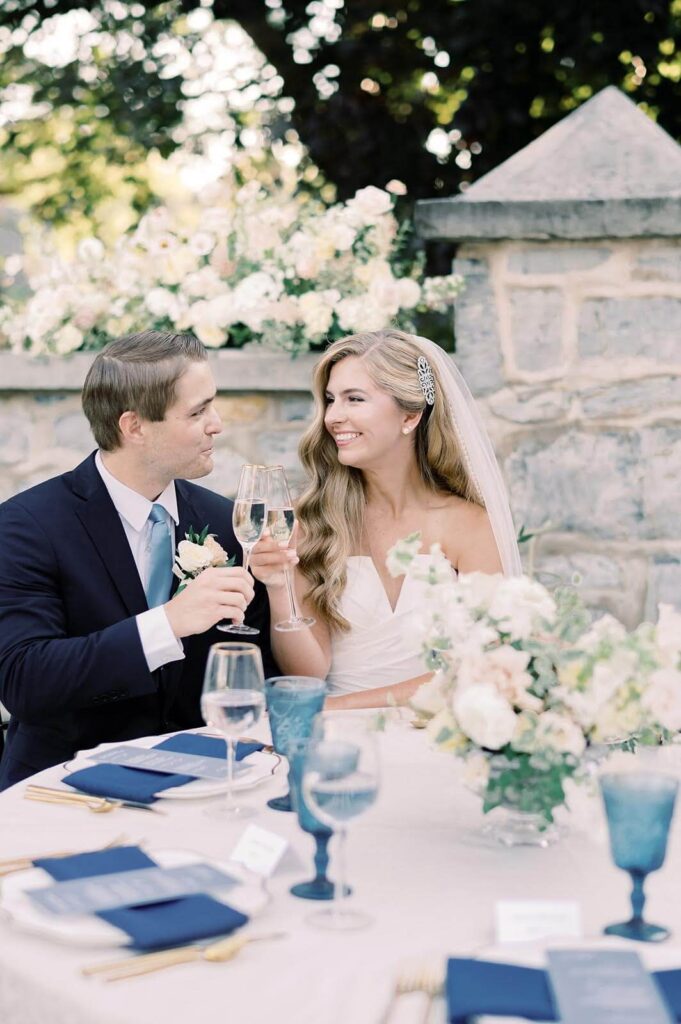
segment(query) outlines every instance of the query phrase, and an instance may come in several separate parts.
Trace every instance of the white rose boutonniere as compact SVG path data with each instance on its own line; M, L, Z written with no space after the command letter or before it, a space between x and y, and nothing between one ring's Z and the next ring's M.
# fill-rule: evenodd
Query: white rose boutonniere
M199 534L190 526L184 540L179 542L172 572L179 578L181 582L177 592L181 592L190 580L195 578L205 569L209 567L226 567L234 565L234 558L229 556L215 538L214 534L208 534L208 524Z

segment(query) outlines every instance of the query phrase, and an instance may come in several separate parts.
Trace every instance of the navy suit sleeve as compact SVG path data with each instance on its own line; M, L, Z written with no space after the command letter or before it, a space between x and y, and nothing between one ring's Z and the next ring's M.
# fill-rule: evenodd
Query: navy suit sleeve
M77 572L65 579L60 569L56 552L44 529L20 502L13 500L0 505L0 700L18 720L37 723L50 716L154 692L157 687L145 660L135 618L131 617L84 636L68 636L64 587L77 588Z

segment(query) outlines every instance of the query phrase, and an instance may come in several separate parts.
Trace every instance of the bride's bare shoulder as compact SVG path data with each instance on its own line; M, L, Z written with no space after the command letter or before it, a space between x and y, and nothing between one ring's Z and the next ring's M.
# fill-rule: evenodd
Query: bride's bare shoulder
M461 572L479 571L492 572L501 571L501 564L494 536L487 512L482 506L454 495L449 495L446 504L446 539L442 546L453 565Z

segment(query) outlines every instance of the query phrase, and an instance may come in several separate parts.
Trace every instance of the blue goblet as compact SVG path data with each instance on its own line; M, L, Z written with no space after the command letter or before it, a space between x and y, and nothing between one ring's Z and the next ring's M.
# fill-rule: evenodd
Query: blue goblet
M325 825L314 816L302 797L302 782L304 763L310 747L310 739L291 741L288 750L290 791L293 807L296 812L301 829L311 835L315 842L315 852L314 856L315 876L312 880L295 884L289 890L294 895L305 899L324 900L334 899L334 883L328 879L327 874L329 860L328 851L328 843L333 833L331 828Z
M322 710L326 688L325 681L314 677L300 676L280 676L267 679L265 685L265 695L273 744L277 753L288 758L289 743L310 737L315 716ZM268 800L268 806L273 809L283 811L293 811L289 790L286 795Z
M608 926L604 933L641 941L662 941L671 934L667 928L649 924L643 920L644 884L647 874L660 868L665 858L668 834L673 813L678 785L677 780L669 776L654 774L633 773L629 774L605 774L599 779L608 823L612 856L617 866L629 872L632 880L631 904L632 916L630 920Z

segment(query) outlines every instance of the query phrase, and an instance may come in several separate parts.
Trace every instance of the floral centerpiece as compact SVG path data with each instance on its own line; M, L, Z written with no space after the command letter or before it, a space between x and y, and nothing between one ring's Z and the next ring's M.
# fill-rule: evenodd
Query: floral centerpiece
M485 813L502 806L507 811L506 822L497 827L497 837L506 842L537 840L542 846L556 834L551 830L555 809L565 803L565 782L581 776L586 750L637 739L659 742L681 727L681 615L662 606L658 627L646 622L631 633L609 614L592 623L576 595L569 587L552 595L540 582L525 576L513 578L473 572L454 579L450 565L437 544L426 561L413 558L421 547L418 533L398 543L389 554L388 566L393 575L409 574L429 583L416 624L423 647L425 664L436 674L415 693L412 704L434 745L465 760L465 778L483 795Z
M346 202L330 205L281 185L266 191L256 180L238 188L226 184L220 201L198 207L192 214L160 205L143 217L136 229L120 238L112 249L95 238L83 239L71 261L44 250L22 262L13 256L12 271L23 270L32 293L27 300L0 308L0 339L16 350L66 353L83 348L98 348L114 336L147 329L193 331L205 345L214 348L255 343L294 353L321 346L348 332L398 326L412 331L417 311L446 310L463 283L459 275L423 278L423 258L407 255L407 226L397 224L392 194L372 186L362 189Z

